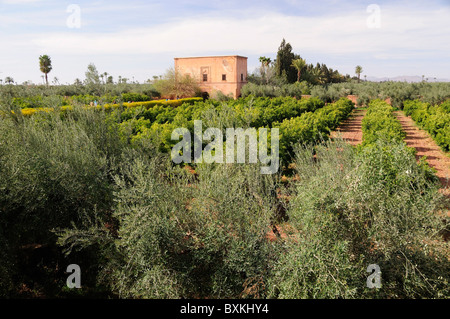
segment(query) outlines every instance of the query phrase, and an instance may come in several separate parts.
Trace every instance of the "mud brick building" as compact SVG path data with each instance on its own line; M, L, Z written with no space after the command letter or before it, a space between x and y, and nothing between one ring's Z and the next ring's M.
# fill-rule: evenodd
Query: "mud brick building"
M209 95L211 95L220 90L223 94L227 95L231 94L235 98L239 97L242 86L247 83L247 57L235 55L231 55L229 56L188 57L182 58L175 58L175 70L177 70L183 75L188 75L198 80L201 90Z

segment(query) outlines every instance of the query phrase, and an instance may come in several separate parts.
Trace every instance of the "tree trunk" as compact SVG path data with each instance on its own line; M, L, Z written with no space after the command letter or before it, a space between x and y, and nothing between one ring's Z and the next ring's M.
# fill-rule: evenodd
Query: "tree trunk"
M48 80L47 73L45 73L46 86L47 85L48 87Z

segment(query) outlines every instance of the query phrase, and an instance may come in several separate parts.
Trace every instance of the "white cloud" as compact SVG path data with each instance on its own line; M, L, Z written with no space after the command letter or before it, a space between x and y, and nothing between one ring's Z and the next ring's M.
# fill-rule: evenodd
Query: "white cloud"
M446 20L450 14L449 9L426 12L409 12L405 14L399 8L385 9L382 14L382 26L379 30L367 28L365 12L352 12L342 16L316 17L299 17L270 13L264 16L240 19L230 17L214 18L188 18L178 21L145 28L132 28L114 33L96 33L84 34L70 31L58 33L39 35L31 42L42 48L63 54L84 54L97 55L114 53L119 54L147 54L169 52L188 54L200 52L246 52L246 54L255 54L274 51L283 37L298 51L320 52L325 51L331 54L366 53L366 54L391 52L398 50L419 50L428 49L433 51L450 52L450 26Z
M253 56L275 54L283 37L293 46L293 50L310 60L316 60L320 56L320 62L337 61L332 67L344 72L353 72L354 64L362 60L366 61L364 69L383 73L392 70L392 64L405 75L409 64L434 73L439 77L448 77L450 65L447 58L450 51L450 26L447 21L450 14L450 6L441 7L412 4L407 7L396 5L381 5L381 28L369 29L366 22L369 15L363 6L336 15L302 16L288 15L261 10L252 14L241 13L238 17L230 14L206 13L180 18L172 16L164 23L151 26L137 27L138 23L122 24L117 32L92 32L93 24L88 28L89 17L82 17L81 29L68 29L58 32L40 32L3 35L1 41L9 45L8 55L3 61L18 56L33 60L36 54L48 53L57 60L70 64L75 58L79 61L108 61L112 65L114 60L127 62L129 66L117 65L118 73L127 67L130 73L138 74L142 68L129 61L146 59L154 65L145 65L148 68L165 70L173 57L179 56L219 54L239 54ZM431 70L430 65L435 64L441 60L441 66ZM64 29L65 15L60 21L60 30ZM259 62L249 60L249 66Z

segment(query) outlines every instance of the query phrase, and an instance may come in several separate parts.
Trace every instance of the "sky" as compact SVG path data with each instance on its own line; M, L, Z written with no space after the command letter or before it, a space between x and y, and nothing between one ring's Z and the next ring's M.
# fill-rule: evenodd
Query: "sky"
M294 53L298 54L309 63L322 63L345 74L354 75L356 64L363 67L362 76L373 77L420 76L450 79L450 0L407 1L347 0L304 1L300 0L207 0L145 1L137 0L115 1L9 0L0 0L0 79L10 76L18 83L28 81L43 83L39 66L39 56L45 54L51 57L53 69L49 74L49 82L57 77L60 83L73 83L76 78L84 80L88 64L93 63L101 73L106 72L117 80L118 75L140 82L165 73L167 69L173 67L174 57L221 55L240 55L248 57L248 71L252 72L260 65L259 56L266 56L274 60L279 46L283 38L292 46Z

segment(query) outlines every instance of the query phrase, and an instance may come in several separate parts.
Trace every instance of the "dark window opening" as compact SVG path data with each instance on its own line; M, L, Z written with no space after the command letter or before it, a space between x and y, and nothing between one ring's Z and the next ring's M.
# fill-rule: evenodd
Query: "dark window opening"
M226 74L222 74L222 81L226 81Z
M243 83L244 79L244 74L241 74L241 80Z
M203 74L203 80L204 82L208 81L208 75L207 74Z

